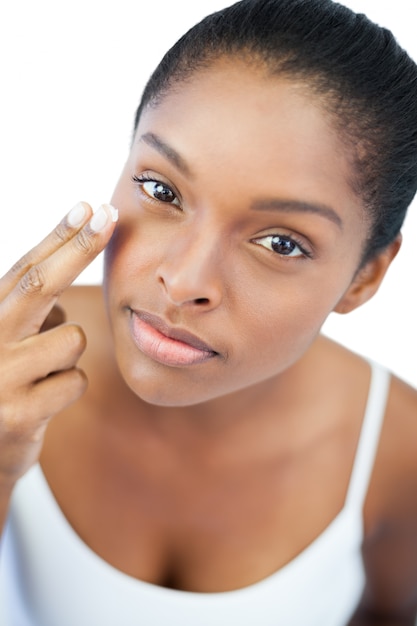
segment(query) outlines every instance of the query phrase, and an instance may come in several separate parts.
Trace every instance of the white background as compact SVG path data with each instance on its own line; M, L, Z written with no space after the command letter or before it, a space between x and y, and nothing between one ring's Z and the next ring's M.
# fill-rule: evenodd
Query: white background
M231 3L226 0L122 0L115 1L77 0L62 2L54 0L23 0L19 2L2 2L0 13L0 273L43 236L80 198L96 206L108 200L127 154L134 112L145 82L166 49L190 26L204 15ZM417 316L415 245L417 237L417 206L415 202L404 229L404 245L378 295L360 310L346 316L332 315L324 326L325 332L346 345L389 366L392 370L416 386ZM415 35L415 0L345 0L345 4L393 30L401 44L417 60L417 39ZM77 280L82 283L99 282L101 278L101 258Z

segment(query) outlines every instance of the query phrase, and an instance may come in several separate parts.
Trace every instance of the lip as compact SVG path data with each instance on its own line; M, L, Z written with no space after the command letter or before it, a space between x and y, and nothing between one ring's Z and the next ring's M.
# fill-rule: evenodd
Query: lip
M176 367L194 365L212 358L218 354L206 343L188 331L178 328L171 327L158 316L142 311L131 310L131 330L134 341L140 351L154 360L162 364Z

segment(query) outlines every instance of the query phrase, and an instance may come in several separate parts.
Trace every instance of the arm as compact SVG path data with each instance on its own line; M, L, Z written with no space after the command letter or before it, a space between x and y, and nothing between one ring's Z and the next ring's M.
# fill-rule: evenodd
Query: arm
M361 602L348 626L415 626L417 613L417 391L394 377L377 459L365 507L365 538L363 548L363 557L366 576L366 584Z
M113 216L107 206L96 218L92 217L91 207L84 203L77 206L46 239L19 261L0 281L0 532L4 525L13 488L16 482L38 459L49 418L77 399L86 389L86 377L76 366L85 346L85 335L77 325L54 322L48 326L47 321L59 296L106 245L114 229Z
M367 584L360 603L348 626L415 626L417 614L417 602L416 549L417 525L412 531L412 536L403 535L395 537L395 533L385 539L376 540L372 546L364 546L364 557L367 576ZM392 559L389 555L396 552Z

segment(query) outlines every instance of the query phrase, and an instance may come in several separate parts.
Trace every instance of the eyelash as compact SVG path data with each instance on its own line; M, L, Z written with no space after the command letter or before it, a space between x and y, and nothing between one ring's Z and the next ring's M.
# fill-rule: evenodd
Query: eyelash
M144 173L138 176L133 174L132 180L136 185L140 186L143 192L147 196L147 200L174 206L180 207L179 201L179 197L177 193L171 188L171 186L160 180L156 179L156 178ZM169 190L178 202L178 205L173 202L165 202L162 200L153 197L143 189L145 183L147 183L148 181L157 185L160 185Z
M292 235L290 236L277 233L252 239L252 242L265 248L271 251L271 253L281 258L290 258L295 259L308 258L312 258L313 254L305 248L304 244L296 236ZM143 189L145 183L150 182L161 185L170 191L178 202L179 202L178 194L166 183L151 176L145 173L138 175L133 175L132 180L136 185L140 186L149 201L154 202L161 203L169 205L180 206L179 204L175 204L172 202L166 202L153 197ZM271 240L275 238L283 240L293 244L300 250L301 254L296 256L290 255L282 254L264 246L260 243L262 240L269 239Z

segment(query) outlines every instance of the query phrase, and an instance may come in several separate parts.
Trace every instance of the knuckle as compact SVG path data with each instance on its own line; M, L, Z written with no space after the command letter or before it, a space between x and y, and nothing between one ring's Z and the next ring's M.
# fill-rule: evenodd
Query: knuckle
M24 376L21 372L22 356L22 352L18 344L3 344L1 347L0 372L0 415L2 410L1 403L4 399L5 395L10 393L14 388L19 386Z
M26 426L25 421L22 417L22 413L20 405L16 402L12 403L0 403L0 419L1 429L3 436L7 436L8 438L19 439L23 437L26 431Z
M28 253L23 256L16 262L13 265L10 269L9 272L10 275L18 277L24 272L28 270L32 264L31 253Z
M77 400L85 391L88 385L88 381L86 375L81 369L77 368L73 368L67 372L67 388L69 392L71 397L71 401Z
M38 265L33 265L23 276L19 282L19 289L22 295L27 296L39 294L45 292L46 283L46 279L44 274L41 269Z
M95 250L95 246L93 241L91 237L87 233L84 228L78 233L74 239L74 243L78 250L82 253L87 256L92 254Z
M64 334L66 343L69 348L77 353L81 353L85 350L87 341L86 336L84 332L81 327L75 324L68 324L61 327Z
M54 237L57 241L58 243L63 244L61 243L66 243L70 237L70 230L66 223L64 222L60 222L55 228L53 232Z
M27 397L26 402L15 406L13 410L0 411L0 428L1 438L5 445L5 454L2 459L2 464L5 469L2 473L11 478L21 476L32 463L37 460L40 451L47 424L47 420L37 418L34 414L32 404Z
M58 414L80 398L86 390L88 384L86 376L83 371L75 366L55 374L51 380L51 386L48 388L54 390L53 398L49 397L47 405L47 409L43 408L44 419L48 420L52 417Z

